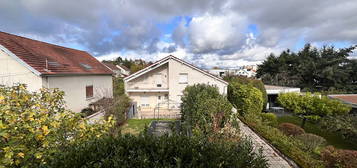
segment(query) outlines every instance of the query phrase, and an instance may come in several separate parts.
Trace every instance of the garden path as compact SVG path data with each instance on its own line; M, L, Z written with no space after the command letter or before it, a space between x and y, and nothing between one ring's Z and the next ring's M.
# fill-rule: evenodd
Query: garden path
M288 161L284 158L269 144L262 138L258 135L246 125L242 122L240 122L240 126L241 134L242 136L249 137L252 142L254 146L255 151L258 152L259 149L262 149L262 153L268 161L269 167L272 168L293 168L298 166L293 165L295 166L290 165ZM293 164L295 163L290 163Z

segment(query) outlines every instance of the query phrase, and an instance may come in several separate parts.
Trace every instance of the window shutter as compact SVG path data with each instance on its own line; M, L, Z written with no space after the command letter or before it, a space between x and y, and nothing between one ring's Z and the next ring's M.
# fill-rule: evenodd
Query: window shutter
M86 86L86 98L90 98L93 97L93 85L89 85L91 86Z

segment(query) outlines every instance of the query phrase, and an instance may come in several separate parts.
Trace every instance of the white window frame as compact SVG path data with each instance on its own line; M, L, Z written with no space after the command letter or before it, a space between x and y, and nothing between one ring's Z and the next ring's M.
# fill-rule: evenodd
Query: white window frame
M150 105L149 100L149 96L141 96L140 99L141 103L140 101L140 106L145 107L149 107Z
M188 73L179 73L179 84L188 84Z

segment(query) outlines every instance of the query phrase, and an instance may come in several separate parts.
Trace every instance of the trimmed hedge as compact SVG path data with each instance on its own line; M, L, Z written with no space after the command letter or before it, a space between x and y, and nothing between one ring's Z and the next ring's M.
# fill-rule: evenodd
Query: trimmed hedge
M285 134L290 136L290 135L294 136L303 134L305 133L304 129L294 124L290 123L282 123L278 125L279 130L280 130Z
M246 117L257 116L262 112L263 108L263 99L262 92L258 89L250 85L246 85L237 83L235 82L231 82L228 86L228 99L237 110L237 111L241 116Z
M260 90L262 94L264 103L263 104L263 108L264 110L268 101L268 98L266 90L264 84L261 80L250 78L249 78L242 76L227 76L223 78L230 83L235 82L240 84L251 85L256 88Z
M158 137L143 135L137 137L130 135L115 137L117 138L109 137L94 140L67 148L62 152L57 153L49 158L46 167L74 168L79 167L146 167L150 168L155 167L239 167L243 168L245 167L264 168L268 167L266 161L261 154L257 154L253 152L253 148L250 142L243 140L238 143L224 143L212 142L205 139L194 138L185 136L164 136Z

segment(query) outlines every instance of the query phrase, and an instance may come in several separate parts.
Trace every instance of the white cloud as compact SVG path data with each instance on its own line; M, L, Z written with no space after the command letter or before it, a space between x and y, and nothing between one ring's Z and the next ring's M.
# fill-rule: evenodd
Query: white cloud
M132 59L139 58L150 61L154 61L171 54L203 67L219 66L224 67L232 67L243 64L258 63L272 52L277 53L286 48L295 48L298 41L302 40L310 43L335 42L357 43L357 19L356 15L357 7L357 0L345 0L337 3L333 0L301 0L297 1L287 0L267 0L263 1L253 0L246 1L242 0L182 0L178 1L156 0L149 1L145 0L111 0L104 3L99 0L65 0L57 1L35 0L18 1L10 0L0 0L0 18L1 31L24 35L45 41L76 48L85 49L94 55L102 55L97 59L113 59L119 56ZM173 19L179 17L185 18L185 16L193 17L190 22L183 18L172 33L166 34L159 28L157 24L168 23ZM247 29L250 24L255 24L258 30L256 36L252 36Z
M224 14L216 15L206 14L202 16L196 17L193 18L189 26L189 36L191 44L191 48L193 53L201 53L222 52L239 48L239 47L244 39L244 32L246 28L247 24L245 18L230 11Z
M202 68L222 67L223 68L236 68L237 66L248 65L254 65L259 64L271 53L279 53L283 49L265 47L260 45L256 43L256 38L252 34L248 34L245 39L245 43L241 49L231 54L221 55L216 53L196 54L192 53L189 49L181 47L177 47L175 51L170 53L166 52L157 52L153 53L132 51L128 51L124 53L113 53L97 57L100 60L113 60L119 56L123 58L133 59L140 58L145 60L154 62L165 57L169 55L173 55L181 59L183 59L193 64ZM163 42L159 42L157 47L162 49L170 46L175 43Z

